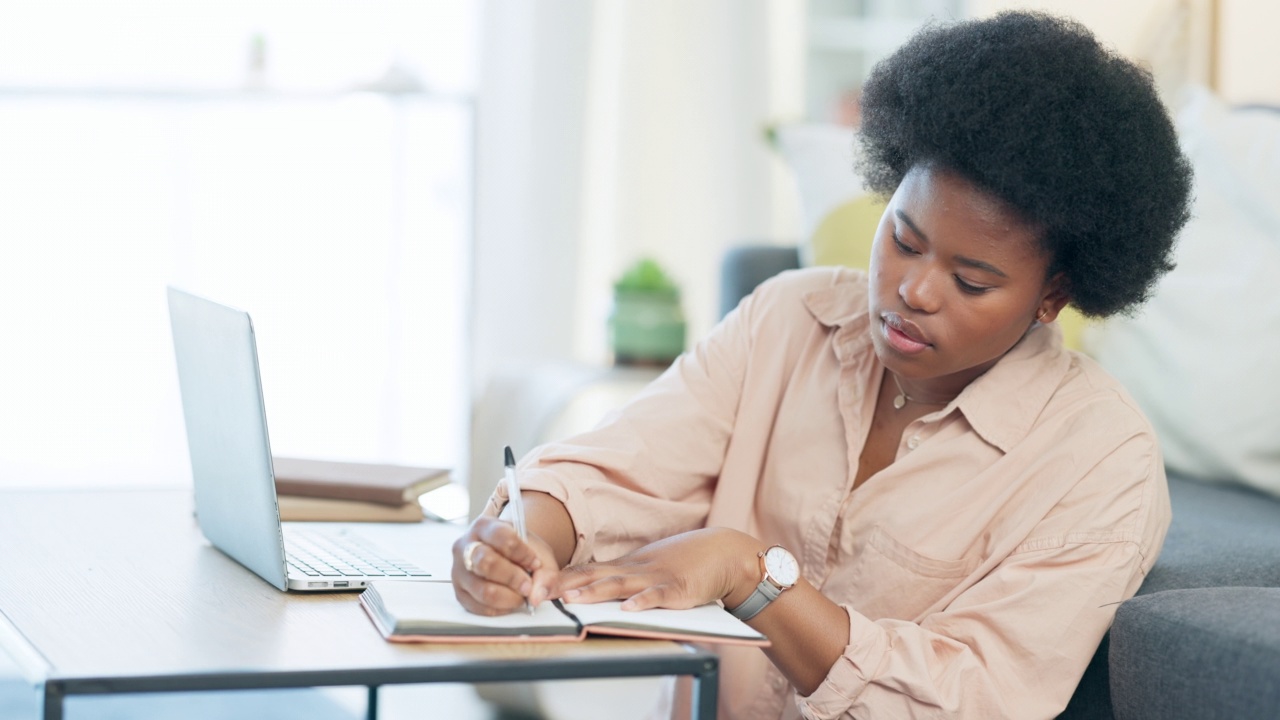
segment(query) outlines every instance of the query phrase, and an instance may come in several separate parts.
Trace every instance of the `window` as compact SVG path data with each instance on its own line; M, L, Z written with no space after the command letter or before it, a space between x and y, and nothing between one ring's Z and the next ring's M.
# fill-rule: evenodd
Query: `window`
M469 287L473 106L479 2L294 3L288 0L97 3L62 0L0 9L0 348L0 485L185 483L190 477L163 286L173 284L249 310L255 322L273 448L278 454L458 466L466 455L465 300Z

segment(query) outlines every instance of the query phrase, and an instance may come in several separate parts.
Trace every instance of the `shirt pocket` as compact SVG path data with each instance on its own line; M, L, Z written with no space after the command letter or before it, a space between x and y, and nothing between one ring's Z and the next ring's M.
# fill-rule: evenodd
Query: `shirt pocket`
M876 526L872 530L854 565L854 595L850 600L854 608L870 619L890 618L917 621L929 610L957 588L979 565L981 558L975 555L956 558L938 558L917 551L892 536L881 526Z

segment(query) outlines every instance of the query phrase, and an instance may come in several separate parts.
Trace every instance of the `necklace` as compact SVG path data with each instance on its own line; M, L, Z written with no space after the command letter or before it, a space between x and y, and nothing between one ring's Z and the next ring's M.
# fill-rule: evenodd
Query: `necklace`
M889 373L893 379L899 393L893 398L893 405L895 409L900 409L904 407L907 402L913 402L918 404L931 405L945 405L950 400L942 402L926 401L910 397L905 391L896 375L892 373Z

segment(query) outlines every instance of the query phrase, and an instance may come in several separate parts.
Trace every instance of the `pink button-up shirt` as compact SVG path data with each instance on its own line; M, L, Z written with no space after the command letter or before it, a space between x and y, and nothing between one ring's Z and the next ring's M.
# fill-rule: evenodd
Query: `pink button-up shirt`
M1158 554L1171 516L1163 465L1152 428L1123 388L1087 357L1063 350L1056 326L1038 326L948 405L911 423L900 440L895 461L854 490L853 484L884 370L871 347L866 275L846 269L821 268L787 273L766 283L640 395L593 431L537 449L522 461L522 487L547 492L564 502L577 531L573 563L611 559L663 537L704 526L729 526L793 551L805 578L848 612L851 625L844 652L815 693L803 698L756 648L722 648L721 714L729 718L1052 718L1063 709L1121 602L1133 595Z

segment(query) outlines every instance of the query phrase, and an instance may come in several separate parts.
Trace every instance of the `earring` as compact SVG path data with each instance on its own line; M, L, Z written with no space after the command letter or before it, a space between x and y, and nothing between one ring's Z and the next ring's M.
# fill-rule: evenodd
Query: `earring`
M1036 321L1043 321L1044 317L1048 314L1046 309L1041 309L1036 316Z

